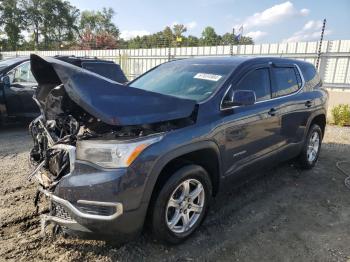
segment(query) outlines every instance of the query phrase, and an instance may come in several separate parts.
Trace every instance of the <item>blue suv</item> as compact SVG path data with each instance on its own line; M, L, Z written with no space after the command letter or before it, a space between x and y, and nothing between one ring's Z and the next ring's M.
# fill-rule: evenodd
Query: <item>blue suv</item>
M221 57L195 58L173 61L157 66L129 83L123 85L86 70L53 58L43 58L32 54L31 59L32 73L38 83L35 99L41 108L41 115L31 123L30 130L35 143L30 155L34 171L28 176L39 181L39 195L44 195L51 200L50 212L43 217L43 227L51 221L68 233L97 238L118 238L124 240L134 237L148 224L155 237L169 243L179 243L189 237L200 225L206 216L211 199L216 195L227 178L239 178L262 168L295 158L303 168L312 168L317 162L325 129L328 95L314 66L304 61L280 58Z

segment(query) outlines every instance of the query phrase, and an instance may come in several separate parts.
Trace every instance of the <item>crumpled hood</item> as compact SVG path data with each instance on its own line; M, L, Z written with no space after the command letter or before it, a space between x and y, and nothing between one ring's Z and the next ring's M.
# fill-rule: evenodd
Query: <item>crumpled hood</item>
M154 123L189 117L195 109L196 101L192 100L183 99L122 85L92 72L70 64L53 58L46 57L44 58L33 54L30 56L31 64L31 69L34 76L38 83L38 87L36 91L36 97L39 102L43 103L50 91L58 85L63 84L68 97L90 114L104 122L111 125L137 125Z

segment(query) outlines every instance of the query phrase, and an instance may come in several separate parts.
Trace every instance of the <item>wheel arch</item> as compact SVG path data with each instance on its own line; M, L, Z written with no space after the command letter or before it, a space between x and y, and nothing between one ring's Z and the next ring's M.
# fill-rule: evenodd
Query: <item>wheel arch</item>
M175 149L161 157L156 163L152 169L150 177L147 181L145 190L144 192L143 201L150 203L157 194L162 185L167 181L170 176L170 173L183 166L189 164L196 164L202 166L208 173L211 179L213 190L213 196L219 191L220 179L222 172L220 151L216 143L212 141L201 141Z
M319 125L322 131L322 139L323 137L325 132L326 122L326 112L323 111L317 112L310 117L308 123L307 128L304 136L305 138L309 130L313 123Z

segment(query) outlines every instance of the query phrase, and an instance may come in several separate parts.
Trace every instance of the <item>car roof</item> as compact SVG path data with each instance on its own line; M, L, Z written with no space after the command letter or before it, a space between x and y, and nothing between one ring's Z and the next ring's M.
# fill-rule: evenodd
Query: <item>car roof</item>
M3 65L9 66L13 64L27 60L29 60L29 57L24 56L22 57L9 58L1 60L0 59L0 64Z
M260 57L246 56L214 56L210 57L202 57L190 58L172 61L175 62L192 64L213 65L226 65L233 66L237 67L238 65L250 63L266 63L270 62L280 64L297 64L306 63L306 62L299 60L286 58L274 57L264 57L258 56Z
M96 57L85 57L67 56L63 56L57 55L59 56L54 56L53 58L59 59L59 60L67 62L72 64L77 65L81 67L81 63L84 62L102 62L109 63L113 63L115 62L111 61L100 59Z

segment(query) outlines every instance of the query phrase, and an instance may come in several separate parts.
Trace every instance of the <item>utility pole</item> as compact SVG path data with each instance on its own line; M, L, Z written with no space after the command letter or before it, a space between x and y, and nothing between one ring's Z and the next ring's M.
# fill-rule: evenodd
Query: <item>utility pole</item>
M235 38L234 32L235 34L235 30L233 27L232 32L232 38L230 48L230 55L233 56L233 46Z
M322 47L322 45L324 34L326 23L326 18L325 20L324 18L323 23L321 34L319 45L317 57L316 64L316 68L318 71L320 59Z

